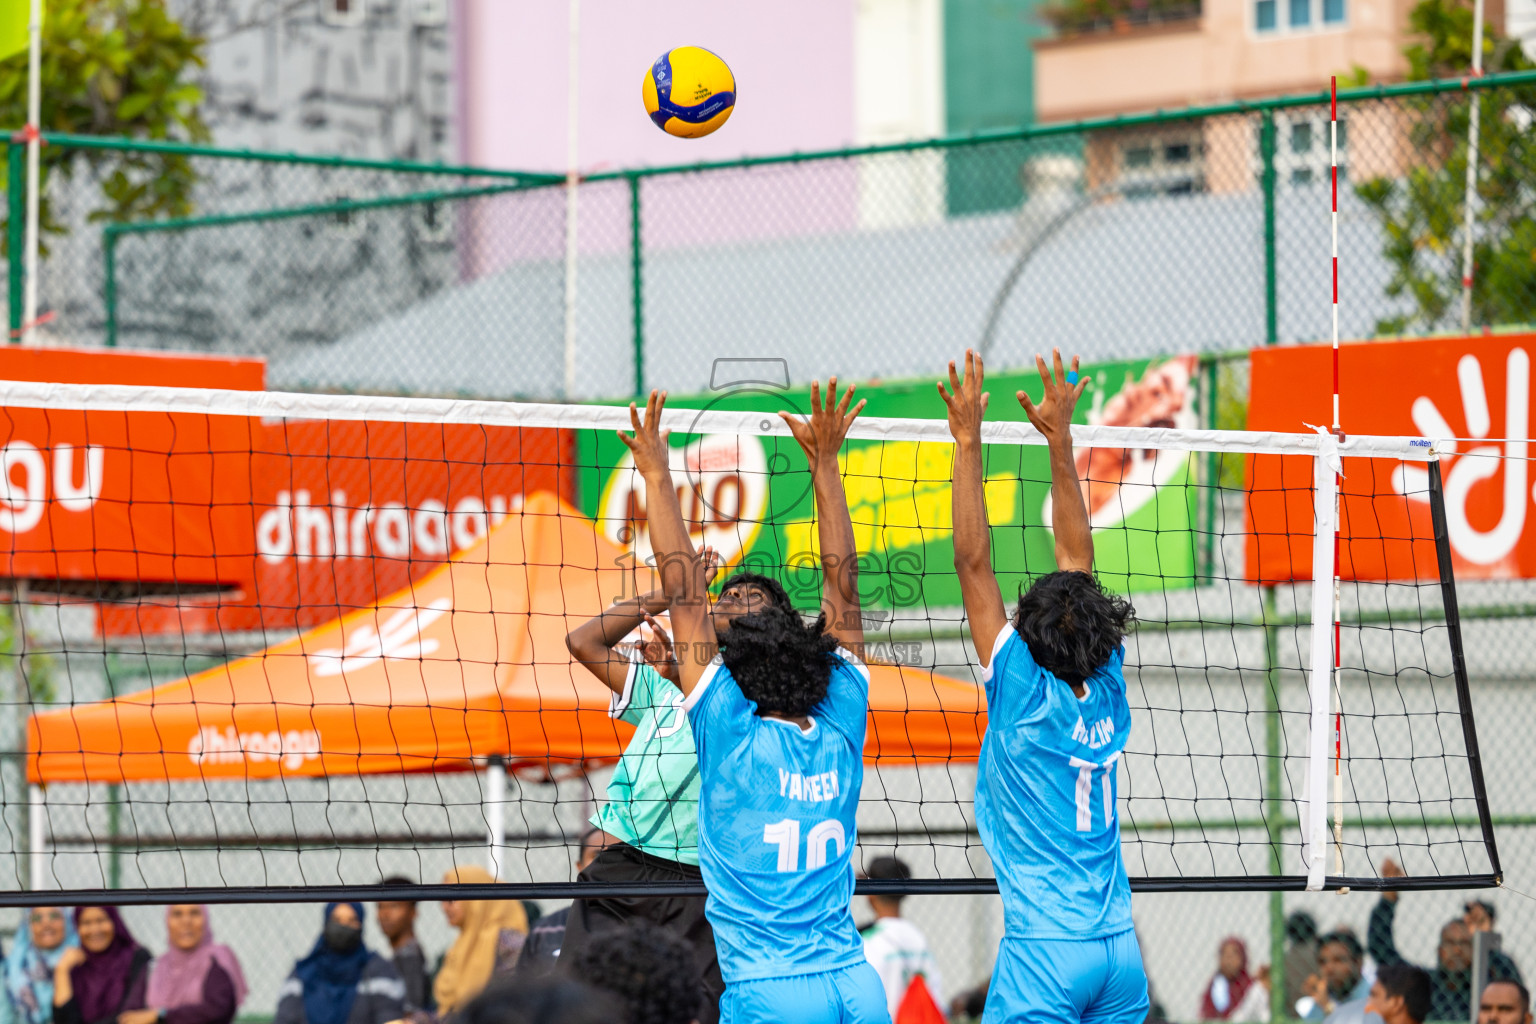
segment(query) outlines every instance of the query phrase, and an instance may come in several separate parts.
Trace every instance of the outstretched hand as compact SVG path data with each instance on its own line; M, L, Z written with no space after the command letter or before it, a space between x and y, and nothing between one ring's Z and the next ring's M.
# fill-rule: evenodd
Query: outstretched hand
M784 411L779 413L804 451L813 468L821 461L829 458L835 460L852 423L866 405L866 400L861 400L850 410L856 387L850 384L839 401L836 375L828 379L826 402L822 401L819 381L813 381L811 391L811 415L802 419Z
M1044 386L1042 402L1035 404L1023 390L1017 391L1017 397L1029 420L1048 440L1070 440L1070 430L1077 401L1093 378L1086 376L1078 378L1079 357L1073 356L1070 371L1064 370L1060 348L1053 348L1053 366L1049 372L1043 357L1036 355L1037 368Z
M622 430L617 432L619 438L629 449L633 455L636 468L647 479L657 474L670 475L668 439L670 432L660 432L659 425L667 396L665 391L652 390L647 401L643 421L634 402L629 405L633 434L625 434Z
M980 429L990 397L982 388L984 381L984 367L982 357L968 348L964 358L964 380L958 376L955 361L950 361L948 368L950 387L946 390L944 382L938 382L937 389L946 406L951 435L957 440L980 441Z

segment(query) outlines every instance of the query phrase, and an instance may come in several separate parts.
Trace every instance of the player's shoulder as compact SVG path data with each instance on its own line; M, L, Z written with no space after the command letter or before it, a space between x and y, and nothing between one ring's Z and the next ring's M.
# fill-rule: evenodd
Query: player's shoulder
M1124 669L1125 647L1123 643L1116 646L1111 653L1109 658L1097 674L1100 680L1123 693L1125 689Z
M833 669L849 671L861 677L867 682L871 675L870 670L860 653L845 645L839 644L833 653Z
M1043 671L1035 661L1026 643L1017 631L1013 623L1009 622L999 632L995 639L988 663L983 672L984 680L1005 675L1012 676L1023 674L1034 675Z

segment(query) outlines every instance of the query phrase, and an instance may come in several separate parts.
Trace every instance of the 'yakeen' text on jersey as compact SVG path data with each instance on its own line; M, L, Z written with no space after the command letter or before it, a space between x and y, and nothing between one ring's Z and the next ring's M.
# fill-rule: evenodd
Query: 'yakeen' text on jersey
M978 828L994 866L1004 903L1006 936L1041 939L1093 939L1132 928L1130 890L1121 852L1117 802L1117 764L1127 742L1131 723L1123 673L1124 648L1117 648L1107 664L1086 681L1087 693L1079 699L1069 684L1038 665L1012 625L1000 632L984 675L989 723L981 751L975 805Z
M869 672L851 653L840 650L834 661L826 697L811 710L808 730L785 720L759 717L728 669L717 659L685 700L698 754L701 779L699 798L699 864L709 892L706 912L715 934L723 978L728 983L818 973L864 963L863 945L850 912L854 881L851 858L856 838L856 812L862 783Z

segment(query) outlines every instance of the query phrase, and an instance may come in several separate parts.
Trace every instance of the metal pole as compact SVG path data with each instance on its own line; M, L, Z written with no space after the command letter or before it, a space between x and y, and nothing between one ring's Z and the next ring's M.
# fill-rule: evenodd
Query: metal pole
M1276 245L1276 134L1273 110L1266 109L1261 116L1260 134L1261 176L1264 210L1263 238L1265 278L1265 345L1278 344Z
M577 384L576 352L577 336L578 246L578 203L579 51L579 0L568 0L567 172L566 189L564 303L564 396L568 399L574 396Z
M499 757L492 757L489 762L486 771L486 802L485 809L489 832L488 845L488 870L495 879L500 880L505 833L504 823L506 791L506 775L504 761Z
M1462 270L1462 331L1470 332L1472 307L1474 220L1479 153L1480 106L1477 94L1469 90L1469 115ZM1471 78L1481 77L1484 27L1484 0L1475 0Z
M637 399L645 396L645 351L643 295L643 255L641 225L641 176L631 174L628 178L630 194L631 236L632 331L634 395Z
M13 136L9 144L7 181L8 203L7 243L8 263L8 341L13 344L18 342L23 321L24 263L26 203L26 148L19 136Z
M1483 991L1488 983L1491 954L1501 949L1501 934L1496 932L1480 932L1473 932L1473 955L1471 969L1470 1016L1469 1024L1477 1024L1480 1014L1480 1005Z
M23 314L20 326L22 344L35 344L35 324L37 316L37 262L39 241L40 171L41 36L42 0L31 0L29 26L29 84L27 138L27 176Z
M108 224L103 231L103 266L104 276L103 293L105 312L105 347L116 347L118 339L118 326L117 307L118 301L116 273L116 245L119 237L114 225Z

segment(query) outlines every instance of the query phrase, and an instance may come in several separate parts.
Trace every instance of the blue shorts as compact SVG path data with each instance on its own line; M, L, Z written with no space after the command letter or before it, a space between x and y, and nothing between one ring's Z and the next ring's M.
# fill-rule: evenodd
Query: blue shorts
M891 1020L883 987L876 971L866 962L834 970L812 974L728 983L720 1004L720 1024L778 1024L791 1021L797 1024L888 1024Z
M1001 943L986 1002L983 1024L1143 1024L1149 1008L1148 984L1135 932L1128 930L1112 936L1088 940L1043 940L1005 937Z

